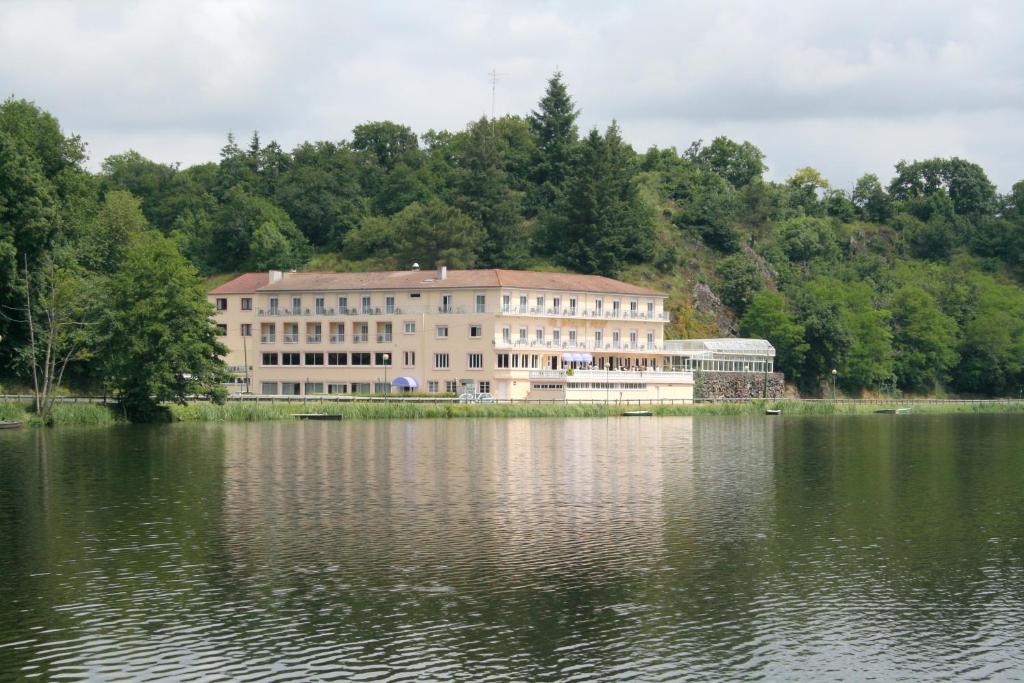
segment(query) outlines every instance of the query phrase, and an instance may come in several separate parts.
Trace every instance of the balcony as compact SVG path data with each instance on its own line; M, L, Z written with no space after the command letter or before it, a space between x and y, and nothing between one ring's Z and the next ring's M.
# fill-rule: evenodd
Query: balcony
M377 334L377 343L390 343L392 340L392 334L388 333L382 334Z
M690 371L660 371L656 370L644 371L613 370L574 370L570 377L565 370L531 370L529 376L531 381L569 380L573 382L640 382L658 384L692 384L694 380L694 373Z
M283 342L287 344L293 344L298 343L299 339L299 334L295 333L290 334L283 334Z
M276 342L276 336L273 334L261 335L261 343L271 344Z
M616 310L568 308L552 308L517 306L501 306L498 311L499 315L542 317L585 318L593 318L607 320L628 319L642 321L670 322L670 316L667 312L656 312L626 311Z
M353 335L352 339L353 343L367 343L369 335L365 333L360 334L358 333Z
M343 343L345 342L345 334L334 334L330 335L330 341L332 344Z
M307 334L306 339L307 343L321 343L321 334Z

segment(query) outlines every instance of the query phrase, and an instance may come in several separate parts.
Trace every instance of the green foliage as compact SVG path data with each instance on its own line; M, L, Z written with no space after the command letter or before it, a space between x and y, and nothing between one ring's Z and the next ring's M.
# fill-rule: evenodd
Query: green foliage
M950 371L958 361L956 332L957 328L955 320L944 314L934 296L919 286L906 285L894 294L891 303L893 314L892 325L893 329L894 369L900 388L906 391L926 393L948 381Z
M974 216L990 214L994 211L996 204L995 186L990 182L982 168L976 164L955 157L950 159L937 158L909 163L901 161L896 164L896 175L889 185L889 194L898 202L932 195L940 192L949 195L957 214Z
M529 127L536 141L536 150L531 177L535 190L532 194L530 205L535 209L543 209L553 206L560 196L563 186L573 171L573 160L578 138L577 120L579 113L562 79L562 74L556 71L548 82L546 91L536 110L528 118Z
M805 340L803 327L789 309L782 294L772 291L762 291L752 296L752 300L740 322L740 333L745 337L767 339L776 348L776 368L784 372L791 382L800 382L809 346Z
M739 253L723 258L717 265L717 273L721 279L721 283L717 291L722 302L734 309L738 315L742 315L746 310L754 295L762 289L764 285L757 262L746 253Z
M696 147L691 149L690 156L695 162L726 180L735 188L742 188L759 179L767 169L763 161L764 155L758 148L749 142L737 143L724 136L719 136L714 139L710 145L703 147L698 142Z
M137 237L127 249L121 269L110 280L104 303L105 313L100 321L102 340L99 351L104 380L121 401L130 419L147 421L159 418L161 403L169 401L183 402L189 395L206 394L221 398L227 374L220 357L228 351L219 341L211 319L213 312L193 267L187 263L170 240L150 232Z
M674 220L675 224L682 229L692 229L709 246L725 253L731 253L740 249L741 235L737 227L736 215L740 202L737 192L725 179L716 174L692 166L676 169L671 195L676 198L680 208Z

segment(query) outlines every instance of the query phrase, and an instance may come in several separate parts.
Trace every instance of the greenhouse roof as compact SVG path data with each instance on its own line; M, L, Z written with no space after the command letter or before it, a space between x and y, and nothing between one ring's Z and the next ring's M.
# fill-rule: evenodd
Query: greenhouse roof
M775 350L768 340L743 338L718 338L714 339L700 339L666 340L665 347L667 351L689 356L704 353L716 353L738 355L769 356L775 356Z

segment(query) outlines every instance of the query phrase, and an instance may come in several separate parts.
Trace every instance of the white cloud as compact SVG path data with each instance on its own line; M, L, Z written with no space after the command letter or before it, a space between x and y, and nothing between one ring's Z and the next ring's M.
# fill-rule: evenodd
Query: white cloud
M694 139L723 133L754 142L765 150L775 178L807 164L818 168L843 187L868 170L887 177L898 159L957 154L982 164L1003 190L1024 175L1016 160L1024 157L1024 141L1016 134L1024 107L1024 52L1018 49L1024 6L1011 0L972 3L935 1L830 3L808 0L780 2L431 2L194 2L155 0L148 2L11 2L0 5L0 90L36 101L91 144L92 165L130 146L157 160L195 163L214 159L229 129L244 139L253 128L289 147L306 139L344 139L358 122L389 118L422 132L430 128L457 129L490 110L489 69L499 70L497 111L526 114L535 105L552 70L561 67L582 113L580 127L605 126L615 116L633 145L685 146Z

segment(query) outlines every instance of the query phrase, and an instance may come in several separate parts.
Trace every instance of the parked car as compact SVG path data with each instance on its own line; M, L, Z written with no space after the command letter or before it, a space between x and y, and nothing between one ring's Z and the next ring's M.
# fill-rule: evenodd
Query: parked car
M467 392L459 395L458 400L459 403L471 403L475 402L476 396L473 392Z
M493 395L489 393L480 393L476 395L476 402L481 403L495 403L495 399Z

